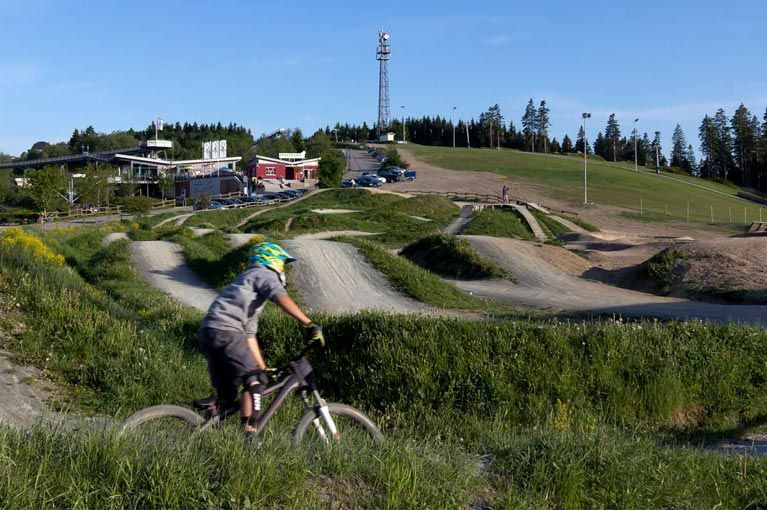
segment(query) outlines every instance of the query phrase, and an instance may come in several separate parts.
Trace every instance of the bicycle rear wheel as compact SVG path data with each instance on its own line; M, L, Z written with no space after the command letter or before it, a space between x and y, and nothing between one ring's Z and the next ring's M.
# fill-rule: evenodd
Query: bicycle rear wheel
M127 418L123 423L120 429L120 434L131 433L139 433L145 438L160 442L187 440L206 422L202 417L190 409L173 405L154 405L138 411Z
M329 445L334 443L355 441L381 443L385 440L383 435L377 426L362 412L352 407L342 404L328 403L327 407L336 429L335 434L331 431L329 426L315 410L310 410L304 415L295 428L293 440L296 445L311 441Z

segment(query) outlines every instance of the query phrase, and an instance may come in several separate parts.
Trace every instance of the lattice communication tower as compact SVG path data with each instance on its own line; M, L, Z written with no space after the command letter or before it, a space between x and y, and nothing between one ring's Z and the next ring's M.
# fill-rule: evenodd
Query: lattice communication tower
M379 31L379 44L377 48L376 57L379 62L379 93L378 106L377 135L386 132L390 126L391 122L389 91L388 64L391 53L391 48L389 42L390 34L384 31Z

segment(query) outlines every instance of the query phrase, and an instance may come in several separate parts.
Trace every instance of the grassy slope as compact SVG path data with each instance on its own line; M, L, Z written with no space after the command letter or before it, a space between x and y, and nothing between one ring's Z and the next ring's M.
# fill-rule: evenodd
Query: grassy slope
M507 314L516 311L511 307L499 302L474 297L460 290L452 284L407 260L393 255L375 243L361 238L347 238L343 240L358 247L369 262L385 275L394 288L406 295L427 304L440 308L456 309L501 314Z
M389 445L373 451L357 445L320 452L291 449L284 434L270 434L257 456L246 454L236 432L200 436L194 443L156 445L133 438L119 440L98 434L19 434L0 428L0 447L11 468L0 480L0 507L160 508L286 506L297 501L305 508L327 508L329 496L345 507L466 508L479 498L493 507L579 507L656 508L747 507L767 499L767 460L729 457L658 445L657 438L685 432L725 431L762 420L767 410L767 333L761 328L696 324L546 323L525 320L477 323L467 321L364 314L350 317L319 318L326 326L329 351L313 359L319 386L327 396L364 408L388 429ZM1 292L19 301L27 328L4 345L82 395L76 401L104 412L124 413L151 402L182 402L207 390L207 374L192 339L199 315L172 304L136 276L121 242L101 249L99 232L50 234L54 246L65 253L78 272L36 262L21 250L0 247ZM270 361L279 362L300 346L294 322L280 315L266 315L261 333ZM491 469L480 479L473 477L471 466L478 453L492 456ZM277 421L271 431L289 430L289 421Z
M497 278L503 278L514 279L511 274L498 266L490 260L481 256L473 249L469 243L452 235L440 234L423 238L405 247L400 254L418 265L443 276L462 279Z
M515 211L508 209L487 208L472 213L471 221L466 226L461 233L467 235L485 235L497 237L506 237L517 238L527 240L533 240L534 236L531 229L527 224Z
M264 213L251 221L243 230L249 232L255 232L276 238L290 238L299 234L339 230L356 230L383 233L376 239L389 246L401 246L421 236L435 233L460 213L458 208L446 198L437 196L421 196L413 198L403 198L394 194L372 193L362 190L343 189L327 191L290 206ZM356 210L360 212L346 214L320 214L310 211L319 208ZM433 220L426 222L412 218L412 216L420 216ZM285 229L290 221L289 230Z
M714 207L715 223L729 222L728 206L732 208L734 222L742 222L745 206L749 220L758 219L759 206L735 197L737 189L687 176L669 175L674 178L725 194L726 196L657 176L653 172L641 169L634 173L633 165L590 160L588 164L589 186L589 200L599 204L611 205L639 210L641 196L644 210L665 215L665 205L669 207L670 219L685 219L687 203L690 202L690 220L698 222L710 222L710 206ZM511 194L514 195L514 179L540 185L540 193L570 201L575 206L582 202L583 192L583 159L565 156L536 154L511 150L458 149L410 145L409 147L421 161L448 169L493 172L512 178Z

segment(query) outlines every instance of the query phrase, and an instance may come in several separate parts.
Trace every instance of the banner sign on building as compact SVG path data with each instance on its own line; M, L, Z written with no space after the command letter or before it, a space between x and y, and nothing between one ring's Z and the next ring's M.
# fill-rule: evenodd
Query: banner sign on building
M227 156L227 140L214 140L216 141L203 142L203 160L226 158Z

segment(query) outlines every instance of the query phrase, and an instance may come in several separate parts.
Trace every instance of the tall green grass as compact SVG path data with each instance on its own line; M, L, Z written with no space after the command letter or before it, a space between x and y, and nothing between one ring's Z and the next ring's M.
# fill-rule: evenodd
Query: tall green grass
M441 234L422 238L410 244L403 249L400 254L418 265L443 276L462 279L493 278L513 278L511 274L478 254L469 243L454 236L446 234Z
M472 213L471 220L461 233L467 235L484 235L498 237L506 237L517 238L527 240L533 240L534 238L532 231L525 221L517 212L510 208L486 208Z
M275 238L289 238L302 234L328 231L351 230L380 233L378 240L388 246L402 246L422 236L437 232L460 212L454 204L444 197L424 195L412 198L405 198L392 194L376 193L360 190L330 190L318 194L292 205L266 212L255 218L244 227L243 231L263 234ZM349 209L357 212L344 214L321 214L312 212L312 209ZM422 221L412 216L422 217L432 221Z
M264 446L254 454L244 449L236 425L187 443L157 445L136 436L120 438L83 431L18 433L1 427L0 508L247 508L256 506L426 508L509 507L514 508L702 508L761 508L767 500L767 461L757 458L728 457L677 445L679 441L697 441L705 434L734 434L765 421L767 411L767 333L762 328L712 324L603 321L593 323L523 320L486 322L363 314L343 317L318 316L328 338L328 350L311 358L323 395L364 409L383 426L389 440L381 450L352 444L324 451L292 449L286 436L300 406L290 405L269 430ZM150 403L181 403L209 392L205 366L193 343L200 316L151 290L132 268L124 242L101 247L99 232L61 234L51 245L63 251L74 269L39 262L23 251L0 247L0 292L21 303L24 330L3 342L20 360L36 364L62 386L77 407L122 416ZM301 347L295 322L281 314L267 313L259 332L270 364L280 364ZM479 454L489 455L478 466Z
M516 311L508 305L491 300L476 298L460 290L456 286L433 273L420 267L407 259L393 255L376 243L357 237L340 239L357 247L369 262L384 275L395 289L408 296L427 304L440 308L454 309L501 314L509 314Z

